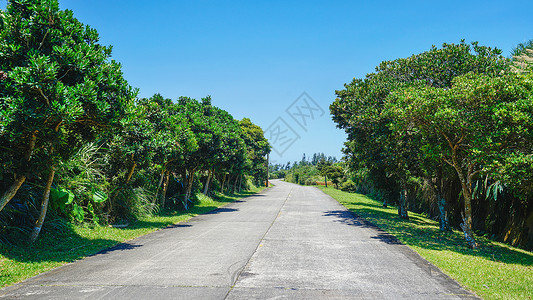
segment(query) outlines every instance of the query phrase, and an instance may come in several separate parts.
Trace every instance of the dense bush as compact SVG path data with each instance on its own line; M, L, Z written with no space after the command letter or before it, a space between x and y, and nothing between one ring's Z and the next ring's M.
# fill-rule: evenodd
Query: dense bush
M357 192L357 187L355 183L350 179L348 179L348 180L342 183L340 188L342 191L351 192Z

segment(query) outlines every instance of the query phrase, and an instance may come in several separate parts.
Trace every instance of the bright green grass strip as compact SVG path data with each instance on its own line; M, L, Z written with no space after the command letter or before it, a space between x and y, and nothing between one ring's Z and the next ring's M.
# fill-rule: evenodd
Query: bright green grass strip
M319 187L319 188L358 215L398 238L401 242L409 246L426 259L438 267L465 287L486 299L533 299L533 253L501 243L495 242L479 236L475 238L483 245L480 249L472 250L466 247L466 243L461 232L457 231L446 233L440 232L438 223L420 214L409 212L410 221L405 221L398 218L396 208L383 208L382 204L363 195L345 192L331 188Z
M65 264L82 258L118 244L174 224L188 220L195 216L214 210L236 200L256 193L264 188L260 187L250 191L240 193L230 196L224 195L213 199L200 195L200 202L187 212L172 212L144 218L135 222L124 228L113 228L105 226L95 226L71 225L60 232L51 233L44 230L36 243L32 244L21 243L20 245L7 245L0 243L0 288L23 280Z

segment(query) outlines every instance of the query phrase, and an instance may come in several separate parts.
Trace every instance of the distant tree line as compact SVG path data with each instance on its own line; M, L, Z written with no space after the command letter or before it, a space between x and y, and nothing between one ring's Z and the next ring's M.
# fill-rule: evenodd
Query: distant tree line
M139 217L164 208L175 209L188 209L195 201L195 194L202 192L206 194L232 192L263 182L266 178L267 169L265 156L271 149L261 128L248 119L236 120L227 112L212 105L210 96L199 100L181 97L176 102L157 94L149 98L138 99L137 93L123 77L120 64L111 59L111 47L100 45L97 31L79 22L69 10L60 10L57 1L9 1L6 10L0 13L0 235L4 237L24 231L32 241L36 239L48 214L74 222L110 223Z
M289 161L286 165L278 164L271 164L269 170L270 174L270 178L283 178L287 181L299 184L312 185L322 184L326 185L331 179L331 183L338 185L341 179L344 175L344 172L340 162L333 156L327 156L323 153L314 153L310 160L307 159L305 153L304 153L300 162L294 161L292 165Z

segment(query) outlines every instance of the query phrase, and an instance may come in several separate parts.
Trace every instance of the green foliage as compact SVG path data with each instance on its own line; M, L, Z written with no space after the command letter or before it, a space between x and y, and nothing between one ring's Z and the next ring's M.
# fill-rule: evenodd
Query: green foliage
M354 193L357 191L357 187L355 183L350 179L349 179L342 184L340 189L343 191L348 192Z
M335 157L327 157L322 153L314 153L312 161L307 161L304 154L301 162L293 164L292 167L288 164L282 168L287 168L287 170L279 170L280 166L271 166L271 169L278 169L277 174L283 174L285 181L291 182L304 185L309 185L324 184L324 176L328 176L329 180L335 180L337 185L344 176L344 169L336 161Z
M242 133L242 137L247 149L247 155L248 159L246 163L246 172L254 177L254 181L256 185L260 185L265 178L267 170L266 162L266 155L272 150L267 140L264 136L264 132L260 127L252 123L250 119L244 117L239 123Z
M83 145L96 139L100 135L118 124L136 94L123 78L120 64L110 59L112 48L98 44L98 32L74 19L72 11L60 11L57 0L45 1L10 1L2 15L2 25L0 29L0 69L2 73L0 83L0 140L3 150L0 154L0 170L4 192L0 197L0 211L10 201L27 178L45 178L46 187L43 192L42 208L30 239L36 240L46 216L50 186L53 181L56 167L76 153Z
M341 166L337 165L332 165L332 166L325 167L321 173L325 175L328 178L332 180L332 181L337 187L338 189L338 184L343 176L344 176L344 170Z
M93 29L84 25L74 18L72 12L59 10L57 1L38 2L9 2L3 17L4 24L0 32L0 68L8 78L0 82L2 93L0 100L1 121L0 130L0 139L6 150L2 156L2 173L34 174L72 155L83 143L92 139L100 132L119 121L126 107L135 95L131 88L122 77L119 64L110 60L111 48L98 44L98 33ZM30 141L33 135L37 141L34 146ZM26 159L28 153L32 154L32 159Z
M400 191L408 191L408 199L416 199L422 189L426 189L431 198L419 199L426 207L431 208L437 199L444 199L457 226L462 216L455 203L464 205L465 222L483 230L482 222L472 221L472 212L482 211L522 237L523 244L528 238L521 224L528 218L527 203L531 201L531 153L533 149L531 119L533 115L531 77L529 73L515 74L510 60L501 56L500 50L462 42L459 44L444 44L441 48L433 47L428 51L408 57L380 63L375 73L368 74L364 79L355 79L342 90L336 92L338 97L330 107L333 120L349 135L344 150L352 174L365 169L364 180L358 186L370 185L365 192L384 195L389 203L396 202L401 204ZM493 205L486 209L471 206L479 201L473 193L473 182L484 179L489 187L491 183L498 182L515 197L522 199L522 208L510 220L506 212L493 212ZM529 53L526 44L518 50ZM483 194L491 192L485 187ZM454 186L460 186L460 192Z
M74 200L75 196L71 191L63 188L52 188L50 194L50 200L51 208L55 210L57 210L64 213L67 205L71 204Z
M79 223L83 222L85 218L85 213L82 207L75 203L74 203L72 207L72 215L73 219Z

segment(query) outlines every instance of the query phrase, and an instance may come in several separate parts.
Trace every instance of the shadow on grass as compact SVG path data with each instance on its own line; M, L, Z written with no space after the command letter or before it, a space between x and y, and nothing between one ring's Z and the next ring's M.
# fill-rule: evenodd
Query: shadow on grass
M478 241L483 245L478 249L473 250L467 247L461 232L441 232L437 223L412 214L411 213L410 220L402 220L397 217L391 208L390 212L384 211L380 205L369 205L355 201L346 203L356 205L358 209L350 208L350 211L329 211L324 213L324 215L337 217L336 222L341 222L347 225L375 229L377 234L373 238L384 242L388 244L401 244L400 240L411 246L419 247L424 249L442 251L450 251L475 257L480 257L489 260L511 264L515 264L529 267L533 266L533 253L530 254L514 250L503 245L495 243L482 237L478 237Z
M20 236L21 239L12 244L0 244L0 254L12 261L26 263L36 263L71 262L95 253L103 249L116 246L118 241L111 239L90 239L83 237L76 233L74 226L65 222L65 225L61 229L44 227L37 241L32 244L29 243L26 236Z

